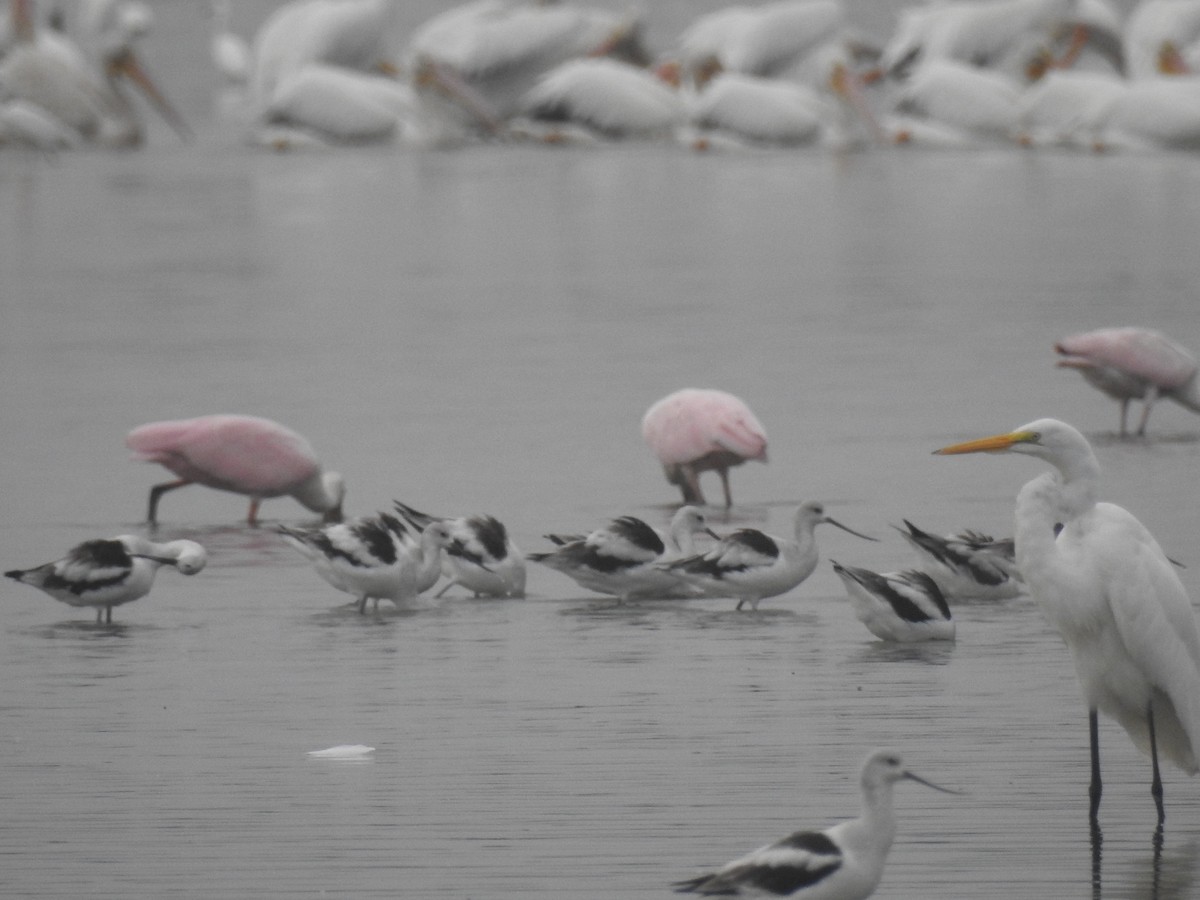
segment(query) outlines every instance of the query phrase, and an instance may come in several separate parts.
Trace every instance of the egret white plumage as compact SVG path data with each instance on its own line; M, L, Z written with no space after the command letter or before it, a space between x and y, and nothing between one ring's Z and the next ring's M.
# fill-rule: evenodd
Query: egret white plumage
M624 603L632 599L673 599L699 596L700 592L687 582L662 568L662 564L692 551L694 535L704 533L715 539L716 535L709 529L703 511L693 506L683 506L672 517L669 537L635 516L622 516L586 535L546 535L559 546L552 551L529 554L528 558L564 574L586 589L616 596Z
M114 538L90 540L73 547L62 559L29 569L4 572L6 577L37 587L55 599L74 607L96 607L96 621L111 623L113 607L137 600L149 593L159 567L171 565L187 576L203 570L208 557L202 545L190 540L156 543L135 535L121 535Z
M359 612L364 614L367 600L389 599L398 606L414 601L420 593L435 584L441 572L441 552L452 540L447 525L441 522L430 523L415 543L402 521L386 512L373 517L365 517L312 529L278 526L278 532L310 561L319 575L332 586L357 598Z
M1001 600L1017 596L1025 589L1015 560L1015 547L1012 539L995 540L990 536L969 530L945 536L936 535L918 528L908 520L903 520L907 530L897 529L918 554L923 571L936 582L944 595L961 600Z
M817 524L828 523L866 540L877 540L847 527L826 514L822 503L808 500L798 508L794 516L795 539L772 536L752 528L741 528L727 535L706 552L663 564L661 568L685 578L709 597L737 597L736 610L748 603L756 611L761 600L785 593L803 582L816 569L818 554L814 532Z
M1018 494L1015 518L1016 560L1031 593L1069 647L1089 712L1091 759L1090 816L1097 819L1102 789L1099 760L1097 711L1118 720L1138 748L1152 757L1152 791L1160 824L1164 819L1159 751L1188 774L1196 774L1200 739L1200 635L1187 591L1154 537L1132 514L1118 505L1097 501L1100 466L1087 440L1072 426L1054 419L1038 419L1007 433L949 446L934 452L944 455L983 452L1010 452L1037 457L1055 468L1027 483Z
M453 518L432 516L394 500L394 506L403 518L419 532L438 520L446 524L452 540L444 549L441 568L449 581L438 593L438 597L457 584L477 596L524 597L526 573L524 558L501 521L490 515L482 514Z
M687 388L677 391L655 402L646 412L642 421L642 436L663 466L668 482L680 486L685 504L705 504L699 483L700 472L716 470L721 478L726 507L732 504L727 470L748 460L767 460L767 439L764 428L746 404L739 398L725 391Z
M1100 329L1068 336L1054 344L1059 355L1058 366L1077 370L1092 385L1121 403L1120 435L1127 435L1127 411L1130 400L1141 399L1145 403L1136 434L1144 435L1150 411L1159 397L1166 397L1195 412L1200 412L1200 386L1197 382L1197 360L1188 350L1155 330L1135 327Z
M954 640L956 628L946 599L935 581L926 573L916 570L879 573L864 568L844 566L832 560L835 573L842 579L855 614L871 633L883 640L897 642L915 642L931 640Z
M902 780L910 780L945 793L957 793L916 776L906 768L899 754L891 750L874 750L862 765L860 784L863 802L862 816L819 831L799 831L738 858L711 873L675 883L676 892L723 896L789 896L814 900L862 900L872 894L880 882L896 829L893 801L893 785Z

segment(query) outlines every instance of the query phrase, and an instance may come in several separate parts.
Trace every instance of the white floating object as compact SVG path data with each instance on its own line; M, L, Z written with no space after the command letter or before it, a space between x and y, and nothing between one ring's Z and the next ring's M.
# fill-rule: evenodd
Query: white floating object
M375 748L359 744L353 745L339 745L322 750L310 751L306 754L311 758L334 759L361 759L374 752Z

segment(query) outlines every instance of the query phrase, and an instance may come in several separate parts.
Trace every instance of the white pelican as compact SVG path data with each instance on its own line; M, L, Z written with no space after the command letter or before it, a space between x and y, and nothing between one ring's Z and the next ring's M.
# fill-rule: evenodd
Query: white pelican
M1200 150L1200 76L1134 80L1104 108L1098 118L1094 143L1096 150L1117 150L1150 151L1166 149L1183 150Z
M622 603L635 599L674 599L700 596L698 591L681 579L663 570L659 565L694 551L694 535L703 533L715 538L702 511L694 506L685 506L677 510L671 521L669 535L665 536L639 518L624 515L586 535L564 535L552 534L545 536L559 546L552 551L529 554L528 558L564 574L586 589L618 597Z
M163 493L194 483L251 497L247 523L255 525L261 500L289 494L308 509L322 513L328 522L341 520L345 488L341 474L324 470L308 439L279 423L260 417L224 414L149 423L133 429L125 438L135 460L160 464L178 476L177 480L153 486L149 494L148 523L157 522L157 507Z
M441 552L452 540L447 526L441 522L433 522L422 533L418 543L414 544L403 523L386 512L373 517L365 517L312 529L278 526L277 530L287 542L312 562L317 573L332 586L357 598L359 612L364 614L367 600L387 599L399 606L416 599L421 591L435 584L441 570Z
M1097 710L1117 720L1140 750L1150 755L1153 769L1152 788L1160 825L1164 820L1159 752L1189 774L1197 773L1197 751L1200 747L1200 637L1190 600L1173 567L1150 532L1127 509L1096 499L1101 467L1086 439L1073 427L1055 419L1039 419L1008 433L944 447L935 453L1011 452L1038 457L1057 470L1039 475L1019 490L1015 516L1016 559L1030 592L1069 647L1089 712L1091 755L1090 818L1096 821L1101 797Z
M944 595L934 580L923 571L909 570L886 573L878 573L864 568L845 566L831 560L835 572L842 580L856 616L870 632L886 642L918 642L932 640L954 640L956 627Z
M107 0L80 5L80 46L55 30L35 28L29 0L12 0L10 15L13 45L0 61L0 82L7 97L36 105L85 140L108 146L124 147L139 144L143 138L143 128L135 108L121 86L121 78L134 83L181 137L189 138L192 132L145 72L135 53L134 43L148 28L150 11L141 4Z
M134 601L146 595L152 587L157 570L164 565L173 566L187 576L203 570L208 556L201 544L188 540L155 543L136 535L121 535L111 539L89 540L74 547L62 559L30 569L5 572L6 577L37 587L55 599L75 607L96 607L96 623L111 623L113 607Z
M1065 70L1053 69L1023 91L1018 102L1017 141L1028 146L1059 146L1090 150L1095 148L1098 126L1104 114L1114 101L1128 90L1129 82L1121 76L1104 72Z
M797 509L794 519L794 539L772 536L755 529L739 529L726 536L706 552L663 564L661 568L682 577L711 597L736 597L738 611L747 603L756 611L761 600L785 593L803 582L816 569L818 554L814 533L817 524L828 523L866 540L876 540L851 529L827 515L822 503L808 500Z
M1015 560L1015 549L1013 540L994 540L991 536L968 531L942 536L923 531L905 518L907 530L897 529L918 554L923 571L933 579L946 596L966 600L997 600L1015 597L1022 593L1024 588Z
M526 574L524 559L502 522L490 515L473 515L454 518L429 516L395 500L394 507L415 530L422 531L435 521L442 521L448 526L452 541L445 548L442 560L442 569L449 581L438 594L439 597L456 584L477 596L524 597Z
M399 0L293 0L275 10L261 25L253 42L253 70L251 74L251 87L255 105L260 109L270 104L277 89L287 77L295 74L309 64L323 64L362 72L391 73L396 72L395 24L400 8Z
M671 137L686 120L685 104L679 92L651 71L620 60L604 57L590 57L569 60L544 74L520 101L518 113L537 122L548 123L551 128L560 125L577 125L598 136L612 138L639 137ZM557 135L552 131L543 136L552 139Z
M1058 366L1077 370L1093 386L1120 402L1120 435L1127 435L1127 411L1130 400L1139 399L1145 401L1136 434L1144 435L1150 411L1159 398L1166 397L1195 412L1200 412L1200 386L1197 382L1197 361L1189 351L1157 331L1135 327L1101 329L1067 336L1054 345L1059 355Z
M732 505L727 470L748 460L767 461L767 438L763 426L744 402L730 393L718 390L688 388L674 392L655 402L644 415L641 428L644 439L663 466L668 482L680 486L685 504L705 504L699 483L700 472L716 470L721 478L726 508Z
M1200 3L1195 0L1142 0L1131 12L1125 26L1125 44L1127 49L1129 77L1137 79L1157 77L1171 72L1164 70L1164 50L1171 50L1178 54L1185 54L1200 41Z
M676 892L723 896L788 896L818 900L862 900L872 894L879 883L896 830L893 806L893 785L900 780L911 780L944 793L957 793L920 778L906 769L899 754L890 750L875 750L867 757L861 770L862 816L819 831L799 831L732 861L714 872L675 883Z
M901 13L897 27L881 53L880 66L888 74L902 79L931 60L952 60L971 66L1002 71L1011 76L1023 75L1027 64L1038 48L1053 46L1058 36L1084 18L1092 28L1101 23L1103 17L1081 14L1079 0L952 0L945 2L909 6Z
M608 56L641 65L650 61L642 42L642 22L639 15L571 4L545 4L491 0L476 0L433 17L413 32L404 55L413 69L424 61L432 61L456 73L480 98L497 119L503 121L518 112L523 97L530 91L539 77L569 59Z
M928 120L959 131L965 140L1009 140L1018 132L1020 85L1003 72L978 68L949 58L935 58L926 62L907 76L896 91L895 110L903 115ZM902 143L904 122L885 122L885 130L898 135Z

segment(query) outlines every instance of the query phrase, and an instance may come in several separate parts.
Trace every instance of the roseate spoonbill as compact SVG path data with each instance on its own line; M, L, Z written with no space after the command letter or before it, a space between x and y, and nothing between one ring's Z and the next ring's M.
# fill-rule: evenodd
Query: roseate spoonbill
M432 522L415 542L402 521L386 513L308 529L280 526L276 529L290 544L308 558L319 575L332 586L357 598L359 612L364 614L367 600L387 599L399 606L416 599L422 591L432 587L440 576L442 551L453 541L446 523Z
M891 750L874 750L867 758L861 770L862 816L819 831L799 831L732 861L714 872L673 884L677 892L724 896L788 896L818 900L862 900L872 894L879 883L896 830L893 808L893 785L900 780L910 780L945 793L959 793L929 782L907 770L899 754Z
M309 509L323 514L327 523L341 520L345 487L341 474L323 471L312 446L305 438L275 421L251 416L218 414L189 419L148 423L132 430L125 440L135 460L158 463L180 477L176 480L156 485L150 489L147 522L156 524L158 503L163 493L194 483L251 497L247 523L255 526L261 500L288 494Z
M915 642L931 640L954 640L955 624L943 593L931 577L918 570L879 573L863 568L844 566L832 560L835 573L842 579L855 614L871 633L885 641L900 642Z
M530 554L528 558L564 574L586 589L617 596L622 603L632 599L673 599L699 596L699 591L677 577L662 570L660 564L692 551L694 535L704 533L716 539L702 511L691 505L678 509L671 520L669 536L665 537L641 519L631 516L618 517L605 526L586 535L546 535L558 548L552 551Z
M828 523L866 540L878 540L853 530L828 516L820 502L806 501L795 513L795 539L772 536L751 528L739 529L726 536L707 552L663 564L663 568L688 580L710 597L736 597L738 611L748 602L754 611L762 599L782 594L797 586L814 571L819 557L814 534L817 524Z
M1197 384L1197 361L1190 352L1157 331L1135 326L1094 330L1065 337L1054 345L1060 356L1057 366L1077 369L1089 383L1121 404L1120 435L1127 435L1127 411L1130 400L1141 399L1145 404L1136 434L1144 435L1151 408L1160 397L1166 397L1196 412L1200 412L1200 388Z
M1015 560L1015 548L1013 539L1000 540L969 530L946 536L935 535L922 530L907 520L903 520L908 530L897 529L913 548L920 559L923 571L936 582L944 595L962 600L996 600L1012 598L1022 593L1024 588Z
M1068 645L1088 708L1091 751L1090 819L1096 821L1101 797L1097 710L1118 720L1138 748L1150 755L1153 769L1152 790L1160 825L1164 820L1159 751L1190 775L1197 773L1197 750L1200 746L1200 635L1187 592L1153 535L1129 512L1114 504L1096 501L1100 466L1087 440L1072 426L1054 419L1038 419L1008 433L944 447L935 453L1010 452L1038 457L1057 471L1043 473L1022 487L1017 497L1015 519L1016 560L1032 595Z
M435 521L445 522L452 538L442 557L442 570L449 581L436 596L440 596L456 584L461 586L476 596L523 597L525 592L526 571L524 558L510 537L504 524L493 516L482 514L454 518L430 516L395 500L394 507L408 523L419 532Z
M767 438L764 428L743 401L725 391L689 388L672 393L653 404L643 416L642 435L663 466L668 482L681 488L684 504L705 504L699 481L699 473L716 469L722 481L726 508L732 505L728 476L728 469L749 460L767 461Z
M75 607L96 607L96 623L112 623L112 607L138 600L149 592L158 569L165 565L173 566L186 575L193 575L203 569L207 561L207 553L200 544L189 540L155 543L136 535L121 535L114 538L89 540L74 547L61 559L30 569L5 572L6 577L37 587L55 599Z

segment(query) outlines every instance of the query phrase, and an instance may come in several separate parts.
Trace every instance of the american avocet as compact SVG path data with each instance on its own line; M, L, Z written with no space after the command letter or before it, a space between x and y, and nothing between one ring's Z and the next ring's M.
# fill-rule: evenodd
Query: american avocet
M947 536L940 536L923 531L905 518L906 531L897 528L917 553L923 570L935 581L943 594L954 599L973 600L995 600L1012 598L1022 593L1024 588L1015 559L1014 542L1010 539L995 540L991 536L968 530Z
M112 608L141 598L150 591L158 568L169 564L188 576L203 570L208 556L201 544L188 540L155 543L136 535L121 535L111 539L90 540L73 547L63 559L25 570L14 570L4 573L8 578L37 587L55 599L75 607L96 607L96 622L112 622Z
M680 578L664 570L662 563L692 549L694 534L705 533L715 538L702 511L692 506L684 506L674 513L667 538L642 520L632 516L617 517L606 526L585 535L547 535L558 547L553 551L530 554L528 558L564 574L586 589L619 597L624 602L633 599L666 599L699 596L699 591Z
M1121 404L1120 435L1127 435L1127 413L1129 402L1134 399L1143 400L1144 406L1136 434L1144 435L1151 408L1160 397L1166 397L1196 412L1200 412L1200 385L1197 380L1197 361L1189 351L1157 331L1134 327L1100 329L1065 337L1054 345L1060 356L1057 366L1076 369L1092 385Z
M312 529L303 529L281 526L276 530L294 547L309 559L320 576L334 587L357 598L359 612L364 614L367 599L387 599L399 605L415 600L422 590L432 587L441 573L441 551L452 541L447 525L441 522L431 523L421 534L416 543L403 522L386 512L374 517L365 517Z
M705 502L699 483L699 473L715 469L721 478L726 506L732 506L727 470L748 460L767 460L767 440L764 428L745 403L733 395L719 390L683 389L660 399L647 410L642 421L643 437L663 466L668 481L681 489L685 504L701 504Z
M820 502L808 501L801 505L795 515L795 538L791 539L769 535L755 529L743 528L728 534L707 552L664 564L663 568L686 579L711 597L734 597L738 599L737 609L748 603L754 611L762 599L785 593L800 584L814 571L819 558L814 533L816 525L828 523L866 540L878 540L853 530L828 516Z
M881 878L896 828L893 806L893 784L905 778L946 793L957 793L920 778L906 769L898 752L878 749L868 756L861 770L862 816L819 831L799 831L732 861L712 873L675 883L676 892L724 896L788 896L821 900L862 900L872 894Z
M955 626L946 600L938 586L930 576L917 570L877 573L863 568L844 566L832 560L835 573L842 579L855 614L871 633L885 641L914 642L933 640L952 640L955 636Z
M936 452L943 455L982 452L1010 452L1037 457L1055 468L1030 481L1018 492L1015 516L1016 559L1030 592L1069 647L1089 711L1092 773L1089 814L1096 820L1102 791L1099 763L1097 710L1103 711L1121 724L1138 747L1152 757L1152 790L1160 824L1164 819L1158 751L1189 774L1197 773L1200 748L1200 634L1188 594L1154 537L1128 510L1096 499L1101 467L1087 441L1074 427L1054 419L1039 419L1008 433L944 447Z
M256 524L260 500L289 494L307 508L324 514L326 521L340 521L345 489L341 474L324 471L309 441L289 428L268 419L241 415L210 415L197 418L150 423L134 429L125 439L136 460L159 463L177 475L179 479L154 486L149 493L148 522L157 522L157 507L163 493L194 483L251 497L247 523Z
M483 514L452 518L438 518L416 510L395 500L394 506L404 519L420 532L433 522L442 520L447 526L452 539L445 549L442 559L442 569L449 581L439 592L439 597L456 584L479 596L524 597L526 577L525 561L503 523L492 516Z

